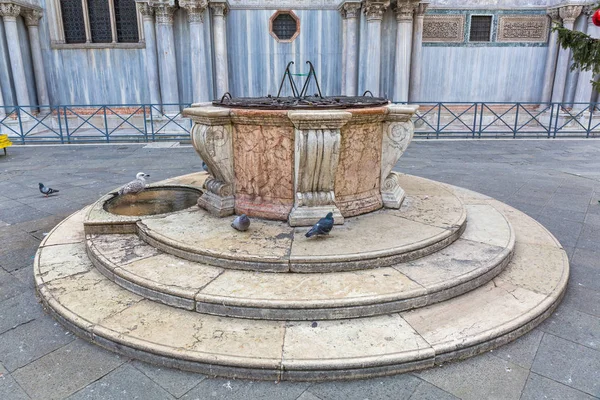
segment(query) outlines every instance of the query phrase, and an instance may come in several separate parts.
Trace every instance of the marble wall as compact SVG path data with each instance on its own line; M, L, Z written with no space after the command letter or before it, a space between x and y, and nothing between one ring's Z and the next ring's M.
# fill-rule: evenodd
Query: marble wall
M309 72L305 60L313 61L324 95L341 94L342 70L342 20L339 12L333 7L319 10L299 9L295 11L301 22L301 34L291 43L279 43L269 33L269 19L276 9L241 9L242 0L235 2L227 17L227 46L229 58L229 86L234 96L253 96L276 95L287 61L296 61L292 72L301 73ZM423 49L423 101L540 101L547 46L431 46L425 45ZM55 49L51 48L48 19L53 15L54 1L40 0L46 11L40 25L41 42L51 102L55 104L108 104L141 103L149 101L144 49ZM180 102L192 102L191 75L199 72L191 62L189 51L190 43L186 12L180 9L176 13L174 26ZM393 96L396 22L393 12L388 9L382 23L382 42L381 91L389 97ZM15 104L3 26L0 18L0 83L5 104ZM469 3L469 7L506 8L510 5L534 8L542 12L548 0L482 0ZM360 19L359 94L370 88L365 87L366 53L366 20L363 14ZM36 97L31 58L28 41L20 39L28 81L30 98L34 101ZM212 36L208 12L205 18L205 58L212 60L211 48ZM431 8L459 8L460 0L434 0ZM210 61L205 75L211 96L221 96L213 91L212 65ZM18 21L20 37L27 38L27 30L20 17ZM296 77L300 87L305 77ZM317 90L313 83L308 93L313 93ZM287 84L285 94L290 94Z

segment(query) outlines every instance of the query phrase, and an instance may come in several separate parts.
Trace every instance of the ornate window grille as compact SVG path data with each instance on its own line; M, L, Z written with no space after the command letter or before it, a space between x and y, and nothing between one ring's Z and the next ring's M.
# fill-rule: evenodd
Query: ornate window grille
M469 42L490 42L491 40L492 16L473 15L471 17L471 21L469 37Z
M270 34L276 39L281 42L291 42L300 34L300 19L291 11L277 11L270 19Z
M59 13L59 22L58 37L53 39L53 45L69 47L119 47L133 44L137 45L141 43L140 19L135 0L56 0L60 2Z

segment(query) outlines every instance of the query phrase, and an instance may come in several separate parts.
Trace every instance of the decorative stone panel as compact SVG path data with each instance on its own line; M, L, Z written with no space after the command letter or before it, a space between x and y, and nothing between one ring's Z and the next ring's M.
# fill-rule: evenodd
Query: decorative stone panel
M423 43L459 43L464 41L465 15L425 15L423 29Z
M498 31L497 42L546 42L548 39L550 19L545 15L532 15L528 16L518 15L500 15L498 25Z

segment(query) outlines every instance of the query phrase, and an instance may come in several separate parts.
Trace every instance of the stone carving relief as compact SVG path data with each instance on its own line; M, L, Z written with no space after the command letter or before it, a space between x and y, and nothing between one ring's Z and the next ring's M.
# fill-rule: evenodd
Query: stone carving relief
M424 17L423 32L423 43L435 43L437 42L448 43L464 42L465 15L427 15Z
M21 11L21 7L18 5L10 3L0 3L0 16L4 17L15 18L19 15Z
M381 194L384 207L389 208L400 208L405 196L405 191L399 186L399 175L392 170L409 145L414 135L414 127L413 123L410 119L411 114L407 114L404 109L393 106L388 106L390 113L383 128L381 166Z
M367 20L382 20L385 12L390 5L390 0L382 1L378 1L366 0L363 9L366 16Z
M559 14L563 21L563 23L574 23L574 22L581 13L583 8L582 6L568 5L569 6L564 6L559 8Z
M234 188L233 151L231 125L214 125L194 124L191 132L192 144L205 163L207 164L210 176L205 182L205 191L198 201L199 206L218 216L226 216L234 213Z
M315 223L329 212L334 212L335 224L343 224L342 214L335 204L335 179L340 153L341 127L349 121L352 115L347 112L312 112L292 111L287 114L295 127L295 192L294 207L289 216L289 222L291 226L306 226Z
M204 13L208 6L208 0L180 0L179 3L180 7L185 8L187 12L188 22L193 23L204 23Z
M27 10L22 13L26 26L38 26L39 22L43 15L42 11L36 10Z
M360 17L361 3L359 2L345 2L340 9L341 14L343 19L353 18L357 18Z
M549 18L545 15L520 16L514 15L504 15L499 17L497 42L545 42L548 40L549 28Z
M177 7L165 5L157 5L155 8L155 16L157 24L162 24L173 25L174 21L174 13Z

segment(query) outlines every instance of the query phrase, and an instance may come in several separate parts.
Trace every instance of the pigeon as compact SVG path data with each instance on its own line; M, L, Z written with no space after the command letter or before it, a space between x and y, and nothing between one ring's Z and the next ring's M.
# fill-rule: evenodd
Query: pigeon
M333 213L329 212L325 218L321 218L306 234L305 237L310 237L314 235L327 235L332 229L334 224Z
M143 191L146 187L146 183L145 179L151 176L141 172L136 175L136 179L130 182L125 185L118 191L118 195L133 194L139 193Z
M45 195L45 197L47 197L52 194L57 193L60 191L50 188L46 187L43 183L39 183L39 189L41 193Z
M205 172L209 172L209 169L207 165L203 160L202 163L202 167Z
M233 228L239 231L247 231L249 228L250 224L250 220L245 213L235 218L231 225Z

